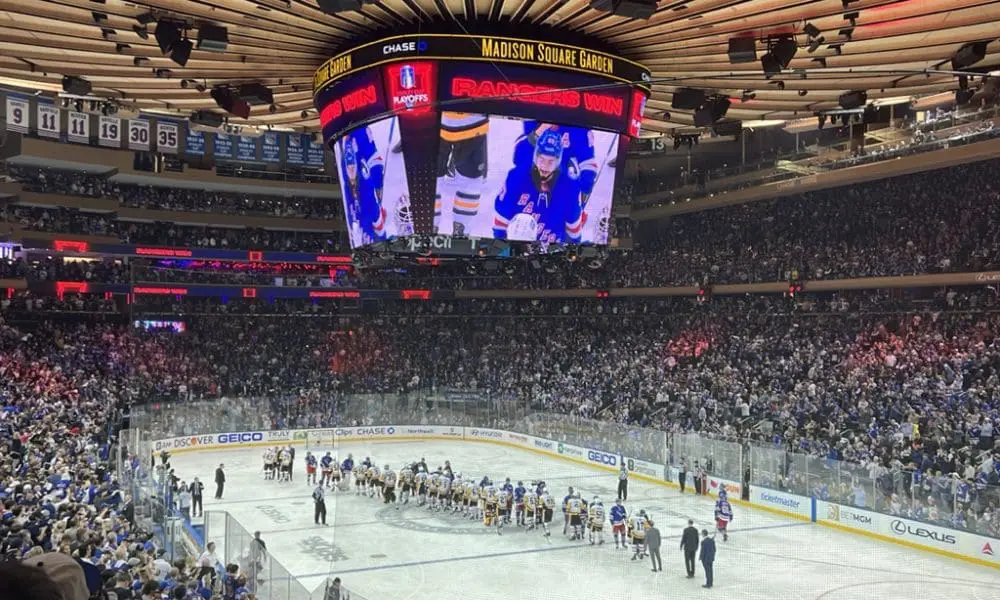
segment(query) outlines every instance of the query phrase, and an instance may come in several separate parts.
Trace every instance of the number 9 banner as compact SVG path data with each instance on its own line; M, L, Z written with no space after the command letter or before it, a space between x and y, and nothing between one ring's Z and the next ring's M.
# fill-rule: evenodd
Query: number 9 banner
M127 144L130 149L135 150L148 151L150 148L150 129L148 120L128 120L128 133Z
M6 99L6 129L12 131L23 133L28 132L30 118L28 101L8 95Z
M157 121L157 151L161 153L177 154L179 147L179 129L177 125L173 123Z

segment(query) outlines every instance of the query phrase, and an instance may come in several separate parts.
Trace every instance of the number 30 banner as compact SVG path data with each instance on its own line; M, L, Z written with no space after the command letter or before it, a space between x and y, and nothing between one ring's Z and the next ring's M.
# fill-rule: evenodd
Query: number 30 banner
M150 149L150 131L149 122L145 120L139 119L137 120L128 120L128 133L127 144L130 149L146 151Z

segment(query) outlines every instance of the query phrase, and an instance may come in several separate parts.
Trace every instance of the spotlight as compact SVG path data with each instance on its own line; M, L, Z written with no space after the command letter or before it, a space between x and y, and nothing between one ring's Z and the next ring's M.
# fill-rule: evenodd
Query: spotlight
M204 93L207 89L206 85L202 84L196 84L195 88L197 92Z
M958 78L959 85L959 89L964 90L968 89L968 77L964 75L960 75Z
M798 47L794 39L789 37L785 37L777 40L771 44L769 52L762 57L761 61L765 76L769 78L779 73L788 66L795 55Z
M152 12L147 12L136 16L135 19L139 24L144 26L156 21L156 19Z
M63 98L62 101L62 107L64 108L68 108L70 104L70 99L68 98Z
M798 90L798 96L803 97L807 95L808 91L804 89L800 89L802 90Z
M165 19L160 19L157 23L155 33L155 37L162 54L165 55L169 54L174 44L181 41L183 34L182 25L176 22Z
M827 115L825 114L822 114L818 115L818 129L821 130L823 129L827 121Z
M180 87L183 89L187 89L189 86L189 80L183 78L180 82Z
M859 17L859 12L856 11L854 12L847 13L843 15L843 19L850 22L850 24L852 27L856 25L856 21Z
M809 53L813 53L825 42L825 38L822 36L810 40L807 50Z
M76 112L83 112L83 101L81 100L76 100L74 103L74 108Z
M89 110L92 112L97 110L98 105L98 101L92 99L89 103Z
M810 38L814 38L819 37L821 32L819 28L814 25L808 22L804 27L804 31Z
M120 54L124 52L124 50L128 49L132 46L126 43L122 43L118 42L120 43L116 43L115 48L116 48L116 52Z
M843 37L850 41L852 38L854 27L848 27L838 31L839 36Z
M832 44L828 46L828 48L834 50L835 54L839 56L840 55L842 55L842 45L844 44Z
M148 29L145 25L133 25L132 28L135 33L143 40L148 40L149 36Z
M301 110L300 116L303 120L304 119L308 118L309 115L308 110L303 110L302 112Z
M827 67L827 61L825 57L817 57L819 58L814 58L811 60L819 65L817 66L823 67L823 68Z
M193 48L193 44L189 39L185 38L177 42L171 47L170 56L171 60L180 66L186 66Z
M276 105L272 104L271 104L268 109L270 114L272 114L276 113L277 109Z
M133 58L133 62L134 66L138 67L147 65L149 61L146 57L140 57L138 56Z
M742 94L741 101L743 102L747 102L751 100L755 99L756 95L753 90L744 90Z

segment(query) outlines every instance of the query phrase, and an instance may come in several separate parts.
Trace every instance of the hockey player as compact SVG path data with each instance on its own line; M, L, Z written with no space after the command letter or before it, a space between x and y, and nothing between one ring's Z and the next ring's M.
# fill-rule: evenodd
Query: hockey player
M589 520L589 540L591 545L597 544L601 546L604 542L603 527L605 517L603 504L598 496L594 496L588 510Z
M579 182L580 188L580 203L582 207L586 206L595 184L599 165L595 155L595 138L593 132L584 128L563 126L535 121L524 121L524 133L515 144L514 165L527 164L531 161L538 138L546 131L554 132L559 135L564 150L560 167L569 177Z
M526 523L528 531L533 530L537 526L536 517L538 505L538 496L533 489L526 490L523 498L524 510L524 514L522 518L522 523Z
M728 525L733 519L733 514L731 506L728 500L728 496L725 489L720 489L715 507L714 514L718 532L722 534L724 542L728 540L728 534L727 529Z
M343 474L344 479L349 481L353 471L355 465L353 455L349 454L347 458L346 458L341 465L341 470Z
M263 452L263 467L265 480L271 480L275 479L275 472L277 457L276 449L268 448Z
M579 183L561 171L562 158L564 150L560 136L552 131L545 131L539 137L535 145L532 162L526 166L515 165L508 173L505 183L495 200L494 238L519 241L560 242L579 243L583 225L579 193Z
M427 479L428 501L428 510L437 510L438 508L439 490L438 489L441 476L439 470L429 474Z
M515 515L516 526L521 527L525 525L525 496L527 491L522 481L518 481L517 484L513 491L513 496Z
M382 491L384 487L381 470L377 465L373 464L369 469L368 492L369 497L382 497Z
M463 509L464 489L464 484L461 472L457 472L451 484L452 493L451 502L451 512L458 512ZM451 468L447 464L446 468Z
M479 211L482 190L487 174L487 136L489 129L489 116L480 114L443 111L441 115L441 141L439 146L437 192L434 215L434 233L444 235L471 235L473 223Z
M386 239L385 224L386 214L381 202L384 169L382 156L375 146L371 129L366 127L346 135L342 145L342 188L345 198L350 239L354 247L370 244Z
M330 465L330 487L334 490L341 489L340 484L343 478L341 465L338 461L336 457L332 457ZM349 483L347 484L344 489L349 489Z
M403 504L408 504L410 497L413 493L413 482L414 474L412 468L409 466L405 465L400 469L398 478L401 491L400 496Z
M463 494L463 515L468 516L473 513L474 513L477 500L477 488L473 477L470 477L465 480Z
M305 460L307 483L307 485L315 486L317 477L317 468L318 462L316 457L311 452L307 452Z
M566 508L569 524L572 529L571 541L582 539L583 529L582 516L583 504L579 492L574 492L572 496L567 499L566 504Z
M637 560L646 557L645 540L645 532L648 526L648 522L645 510L640 510L638 514L633 516L628 519L628 524L629 536L633 543L634 552L631 560Z
M611 507L610 515L610 519L612 526L612 532L616 545L616 549L623 549L627 547L626 530L627 513L621 499L617 499L615 505Z
M418 468L420 469L414 476L414 485L416 492L418 506L422 506L426 501L427 487L427 472L422 468Z
M488 527L493 526L497 516L499 496L499 490L489 479L485 479L483 489L484 506L483 519L484 525Z
M371 464L370 460L367 456L357 467L354 471L355 485L355 491L356 495L361 495L363 492L365 487L368 474L368 470Z
M552 521L555 504L555 500L542 485L542 492L538 498L538 511L540 515L541 524L546 538L550 537L549 525Z
M440 474L438 481L438 508L443 511L447 509L449 504L451 501L451 491L452 481L450 477L450 471L445 471Z
M278 458L280 471L279 472L280 481L291 481L291 477L292 459L290 450L285 448L279 449Z
M497 511L497 526L498 534L502 535L503 526L510 521L510 517L512 498L512 493L507 486L502 486L499 490L498 494Z
M568 489L568 493L564 496L562 504L562 510L564 517L564 524L563 535L567 534L569 523L569 501L573 498L575 493L574 488L570 486Z
M333 465L336 460L332 457L331 452L327 452L319 461L321 473L321 482L325 487L330 487L331 483L333 469Z
M397 480L397 476L395 472L391 470L389 465L387 463L382 474L384 487L383 495L385 504L391 504L396 505L396 496L395 492ZM396 508L398 511L398 504Z

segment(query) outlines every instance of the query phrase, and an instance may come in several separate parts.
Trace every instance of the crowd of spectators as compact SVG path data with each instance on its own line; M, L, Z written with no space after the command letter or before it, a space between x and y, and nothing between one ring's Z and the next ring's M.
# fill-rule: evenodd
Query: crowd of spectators
M0 221L14 224L27 231L38 231L114 237L126 244L144 244L189 247L222 248L328 253L339 253L348 248L344 232L322 232L214 227L169 223L128 221L120 220L112 213L96 213L63 208L46 208L17 205L7 205L0 208Z
M9 164L7 170L10 177L21 183L24 189L35 192L114 199L123 207L163 210L320 219L334 219L342 214L341 200L331 197L281 196L162 186L152 186L119 182L107 176L76 171L65 171L13 164Z

